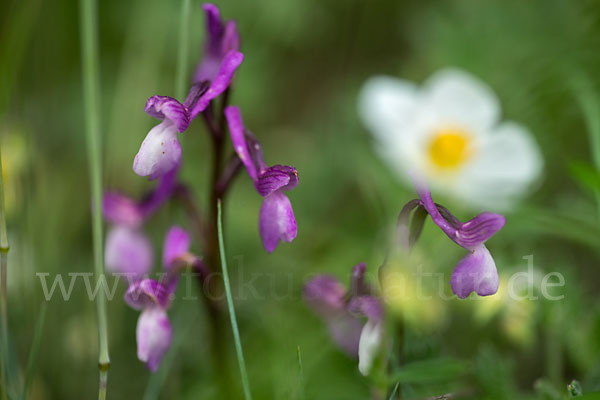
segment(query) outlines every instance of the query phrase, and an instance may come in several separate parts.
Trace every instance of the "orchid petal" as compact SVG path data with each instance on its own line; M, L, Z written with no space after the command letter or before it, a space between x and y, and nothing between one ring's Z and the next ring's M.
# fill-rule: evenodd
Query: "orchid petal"
M211 54L218 54L221 49L221 40L223 35L224 29L219 10L217 6L213 4L207 3L202 6L205 13L207 34L206 51Z
M160 308L151 308L143 311L139 317L136 331L137 341L137 348L138 358L145 363L152 372L156 372L164 356L170 345L172 337L172 328L165 311Z
M171 269L178 257L188 252L190 247L191 239L189 233L180 227L174 226L169 229L169 230L166 236L163 249L163 264L166 270Z
M472 219L462 224L458 234L456 242L465 248L472 250L485 242L505 225L506 221L505 217L502 215L489 212L482 212Z
M287 242L293 241L297 234L297 226L292 207L288 197L279 190L265 197L260 211L259 220L259 231L265 248L268 252L272 252L277 246L280 240Z
M423 206L427 211L436 225L452 240L459 245L469 250L475 249L486 241L504 226L506 221L503 215L487 212L481 213L469 221L462 223L455 218L449 211L433 202L430 191L423 182L415 180L415 184L418 194L421 199ZM440 207L444 212L445 216L440 213Z
M236 70L242 62L244 57L242 53L233 50L227 53L220 64L218 71L215 77L206 91L198 100L191 111L190 115L191 119L195 118L200 112L204 111L212 99L216 98L228 88Z
M371 321L381 321L383 318L383 305L377 297L371 296L354 296L350 301L348 305L348 311L352 314L356 316L365 316Z
M382 323L369 320L364 326L361 332L359 341L358 352L359 364L358 368L362 375L368 375L372 367L373 362L379 350L381 344L383 329Z
M461 299L468 297L470 293L474 291L481 296L488 296L496 293L499 286L499 279L495 263L490 253L484 245L480 245L460 261L455 268L452 274L450 282L453 292Z
M359 340L362 328L359 320L347 313L344 313L329 322L329 331L335 342L341 349L351 357L355 357L358 355L359 347Z
M235 21L228 21L225 26L225 30L223 34L223 37L221 45L221 50L225 55L230 51L234 50L239 51L240 47L240 39L238 30Z
M255 182L258 178L258 171L251 157L246 139L245 131L239 107L235 106L227 106L224 111L228 124L233 147L240 160L245 167L249 176Z
M153 279L145 279L131 284L128 288L124 296L124 300L133 308L137 310L147 309L154 307L167 308L170 302L170 293L165 285Z
M166 201L172 196L177 186L177 177L180 165L178 163L172 170L161 176L154 190L139 204L145 218L152 214Z
M143 233L137 229L123 225L117 225L110 230L107 235L105 249L105 261L107 270L111 272L129 274L135 279L139 279L145 274L149 273L153 260L153 253L151 243Z
M353 268L351 278L350 288L350 292L352 296L358 296L367 294L370 292L370 288L366 284L364 280L366 269L366 263L360 263Z
M151 129L142 143L139 151L134 159L133 168L134 172L141 176L148 176L152 179L158 178L170 172L178 166L181 156L181 147L177 137L177 127L169 120L164 120L163 122Z
M113 192L108 192L103 195L102 205L104 218L109 222L116 224L121 224L135 227L140 225L143 221L144 218L143 211L136 201L126 196Z
M294 167L288 166L276 165L269 168L260 175L256 183L256 188L259 194L264 197L279 189L289 191L298 185L298 176L297 171Z
M175 99L167 96L158 96L156 95L149 98L145 107L145 112L149 115L158 119L164 120L165 119L170 120L177 128L179 132L185 131L191 122L190 119L189 113L186 107Z
M318 314L324 318L332 318L339 315L345 311L345 303L346 289L342 283L334 277L326 275L321 275L312 279L305 284L303 291L303 296L308 305Z

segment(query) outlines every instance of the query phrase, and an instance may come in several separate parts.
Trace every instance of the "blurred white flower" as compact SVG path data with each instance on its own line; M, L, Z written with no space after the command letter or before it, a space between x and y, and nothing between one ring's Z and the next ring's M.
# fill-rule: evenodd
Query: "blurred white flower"
M408 81L390 77L380 76L369 79L364 86L359 97L359 113L364 123L376 138L379 152L397 173L404 179L408 170L416 170L427 178L428 183L434 188L471 205L479 207L507 208L523 195L542 170L543 162L538 146L526 128L513 122L500 122L500 108L498 99L488 86L468 73L455 69L444 69L431 76L421 88Z

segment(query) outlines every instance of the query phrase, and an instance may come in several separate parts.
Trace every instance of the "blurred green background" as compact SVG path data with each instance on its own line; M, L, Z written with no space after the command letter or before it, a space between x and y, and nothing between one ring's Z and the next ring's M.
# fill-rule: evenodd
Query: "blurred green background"
M331 273L347 283L352 266L365 260L374 283L401 205L415 196L374 153L369 134L356 117L357 92L368 77L383 73L421 82L441 66L463 67L488 83L501 99L504 116L530 127L546 160L541 187L507 216L507 225L490 243L502 280L528 267L522 256L533 255L535 268L543 274L559 270L566 278L563 301L512 301L505 297L423 304L414 301L403 305L414 324L408 324L405 351L407 361L443 356L463 360L468 367L464 375L451 381L404 385L404 398L424 398L454 391L470 398L510 399L531 398L564 398L569 381L579 379L585 391L600 390L600 304L598 300L600 233L597 196L600 191L600 176L594 166L593 137L600 134L600 2L596 0L463 0L441 1L236 0L217 2L224 17L238 21L245 60L237 75L231 102L241 107L246 124L263 142L266 162L294 165L299 171L300 184L290 195L298 223L298 238L269 255L264 251L256 228L261 200L243 172L228 197L225 227L234 296L240 281L256 275L255 291L235 298L252 390L256 399L296 399L299 393L297 346L301 346L305 392L307 399L369 399L369 381L359 374L356 363L337 350L320 320L308 310L301 297L302 284L317 273ZM25 367L44 297L37 273L62 274L92 271L89 182L86 162L77 1L5 0L0 17L0 130L11 248L9 262L9 325L12 342L12 365ZM153 185L131 171L133 157L154 121L142 111L147 98L153 94L174 95L180 1L141 0L99 1L104 187L139 196ZM122 302L123 284L108 306L110 350L109 398L216 399L207 338L208 322L199 301L184 301L181 287L171 314L176 339L163 369L153 376L136 357L135 328L138 314ZM93 398L97 390L97 345L95 307L80 280L68 302L56 294L48 304L30 399ZM198 120L181 136L184 164L181 178L191 185L200 204L206 208L210 160L208 136ZM424 265L448 275L463 252L429 224L416 250ZM173 222L191 229L181 205L173 201L146 226L156 246L157 270L164 231ZM198 59L205 28L200 1L192 1L189 70ZM438 199L465 219L474 213L444 198ZM226 358L238 377L232 339Z

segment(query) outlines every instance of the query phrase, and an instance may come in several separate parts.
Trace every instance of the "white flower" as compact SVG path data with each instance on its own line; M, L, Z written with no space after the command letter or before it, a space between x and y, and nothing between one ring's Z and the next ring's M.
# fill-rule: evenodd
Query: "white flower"
M429 184L436 189L477 207L507 208L517 199L524 194L541 172L543 163L539 149L532 136L526 128L513 122L500 122L500 108L498 100L492 90L481 81L467 73L456 69L444 69L435 74L420 88L410 82L396 78L380 76L369 79L363 87L359 101L360 116L377 141L378 150L395 171L404 179L408 170L414 170L425 176Z
M382 322L378 321L376 322L369 320L364 326L360 335L358 352L359 364L358 368L361 373L366 376L369 374L378 351L381 344L382 332Z

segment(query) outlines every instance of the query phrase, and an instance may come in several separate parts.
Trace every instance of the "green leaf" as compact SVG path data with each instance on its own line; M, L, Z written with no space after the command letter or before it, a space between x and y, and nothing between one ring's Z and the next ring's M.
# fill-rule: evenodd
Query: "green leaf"
M592 191L595 193L600 193L600 173L591 165L587 163L578 161L575 161L569 164L569 171L571 175L575 180L578 183L583 187Z
M459 378L465 374L467 370L467 365L463 361L447 358L441 358L432 360L418 361L404 365L401 369L391 374L390 380L394 382L403 383L424 383L445 382L454 380Z

